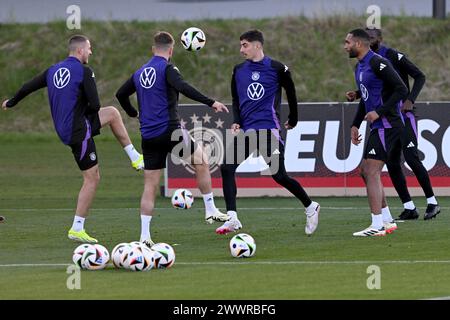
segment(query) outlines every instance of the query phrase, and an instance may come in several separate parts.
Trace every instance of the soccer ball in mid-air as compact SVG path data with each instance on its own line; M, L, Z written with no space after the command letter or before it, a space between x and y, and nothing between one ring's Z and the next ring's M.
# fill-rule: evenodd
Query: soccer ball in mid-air
M105 268L110 259L110 255L107 249L103 246L99 244L94 244L85 250L81 259L81 264L82 268L90 270L99 270Z
M184 48L185 49L189 51L197 51L204 47L204 46L206 42L206 37L203 31L200 29L196 27L191 27L183 31L183 32L181 36L181 42Z
M173 207L177 208L178 209L187 209L191 208L194 200L194 198L192 194L189 190L185 189L177 189L174 193L171 200L172 202Z
M156 243L150 248L155 252L153 256L154 262L153 268L158 269L165 269L169 268L174 264L175 260L175 253L173 247L166 243Z
M235 235L230 241L230 248L231 254L233 257L240 258L245 258L250 257L254 255L256 250L256 244L252 236L249 235L244 233L242 233Z

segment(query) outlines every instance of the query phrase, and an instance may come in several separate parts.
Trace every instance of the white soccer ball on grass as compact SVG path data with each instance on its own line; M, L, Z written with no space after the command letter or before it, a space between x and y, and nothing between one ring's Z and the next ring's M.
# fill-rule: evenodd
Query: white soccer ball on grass
M232 256L238 258L246 258L251 257L255 254L256 250L256 245L255 241L252 236L249 235L244 233L242 233L235 235L230 241L229 245L230 247L230 251Z
M153 268L158 269L166 269L172 267L175 261L175 252L173 248L173 247L166 243L155 243L151 248L155 253L154 252L153 261L154 259L154 264Z
M103 246L99 244L94 244L87 248L84 252L81 259L81 265L83 269L92 270L99 270L105 268L110 259L110 255L107 249Z

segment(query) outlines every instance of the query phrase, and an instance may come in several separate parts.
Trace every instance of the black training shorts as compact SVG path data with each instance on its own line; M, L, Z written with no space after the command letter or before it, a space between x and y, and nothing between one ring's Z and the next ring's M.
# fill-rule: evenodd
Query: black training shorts
M183 159L193 154L198 145L190 135L186 129L174 128L175 129L170 129L161 135L150 139L143 139L141 144L144 160L145 170L156 170L166 168L166 159L168 154L172 153L177 157Z
M375 129L371 130L365 149L364 154L364 159L371 159L380 160L384 162L387 162L400 152L402 147L401 142L401 136L403 133L404 127L400 127L398 128L383 128Z
M71 148L76 162L79 167L82 171L89 169L96 165L98 163L97 159L97 155L95 143L93 137L100 134L101 124L98 113L94 113L96 114L87 115L88 125L86 134L84 140L78 143L73 144L69 145Z
M72 152L77 163L79 167L82 171L90 169L98 163L95 143L92 137L89 138L82 141L82 142L70 145Z

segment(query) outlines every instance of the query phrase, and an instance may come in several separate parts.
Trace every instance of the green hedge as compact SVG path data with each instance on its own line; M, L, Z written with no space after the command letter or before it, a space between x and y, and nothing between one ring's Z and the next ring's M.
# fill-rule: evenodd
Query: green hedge
M2 100L14 94L21 84L52 64L65 58L67 40L73 33L83 33L91 38L94 53L89 62L95 72L102 105L118 105L114 95L119 86L139 67L146 62L151 55L152 35L159 30L171 31L177 41L174 60L186 80L211 97L227 103L231 101L229 86L232 67L243 59L239 56L239 35L250 28L259 28L265 33L265 53L287 64L291 69L297 89L299 101L343 101L345 90L354 87L353 72L354 60L350 60L343 48L343 41L348 31L364 25L367 17L335 16L311 19L300 17L254 20L211 20L180 22L101 22L83 21L81 30L77 32L68 30L64 21L45 24L0 24L0 84L0 96ZM427 82L418 100L449 100L450 53L450 21L434 20L430 18L402 17L384 17L382 21L386 43L406 53L427 75ZM46 92L42 90L25 99L13 112L0 112L0 131L48 131L52 128ZM207 36L206 47L199 52L187 52L181 46L179 39L181 32L190 25L202 28ZM137 128L136 121L127 120L127 125ZM192 102L182 96L180 103Z

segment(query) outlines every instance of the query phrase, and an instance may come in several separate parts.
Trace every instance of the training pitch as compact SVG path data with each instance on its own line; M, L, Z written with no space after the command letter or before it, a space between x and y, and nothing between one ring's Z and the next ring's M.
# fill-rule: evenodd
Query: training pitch
M67 287L72 275L66 268L72 264L72 252L78 244L67 239L67 232L72 223L77 194L81 184L81 178L68 148L61 145L54 135L0 137L2 153L0 212L6 219L0 226L0 299L274 299L422 299L450 297L450 243L448 239L450 227L450 198L438 198L442 211L435 220L423 221L425 198L414 198L421 215L419 220L400 223L397 231L385 237L355 238L351 234L370 225L370 217L366 198L315 198L321 204L320 223L316 233L309 237L304 234L305 215L298 201L292 198L238 199L239 212L244 232L254 236L257 246L256 255L248 259L235 259L230 256L228 245L233 234L219 236L213 232L220 224L208 225L203 222L203 202L197 198L191 210L178 210L171 208L169 199L158 198L155 218L152 222L152 237L155 242L165 242L174 246L177 260L171 269L136 272L117 270L111 265L101 271L80 271L80 289ZM127 157L113 139L108 137L97 140L102 180L90 216L86 222L86 230L110 251L118 243L139 240L140 223L138 206L143 185L142 173L134 172L129 165ZM398 216L401 210L399 198L389 198L389 203L394 216ZM219 198L215 200L219 208L224 208L223 199Z

